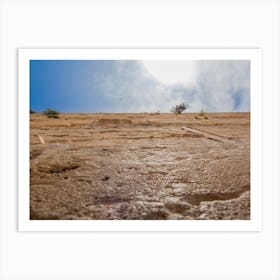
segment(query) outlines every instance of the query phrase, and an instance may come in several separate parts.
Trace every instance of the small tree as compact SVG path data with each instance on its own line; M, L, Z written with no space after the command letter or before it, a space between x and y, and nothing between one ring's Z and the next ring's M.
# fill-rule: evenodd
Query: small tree
M172 107L171 113L172 112L176 114L180 114L186 110L190 107L189 105L185 103L182 103L180 104Z
M43 110L43 115L45 115L49 118L59 118L59 112L53 109L49 108L47 109L44 111Z

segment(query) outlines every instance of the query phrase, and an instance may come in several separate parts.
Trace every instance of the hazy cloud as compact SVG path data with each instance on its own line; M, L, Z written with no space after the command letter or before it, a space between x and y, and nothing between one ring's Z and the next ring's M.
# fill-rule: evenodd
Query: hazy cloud
M192 105L193 110L199 110L201 107L208 111L213 111L217 112L226 111L250 111L250 61L202 61L197 63L198 72L197 83L193 89L195 93L193 96Z
M148 71L145 68L141 62L137 61L113 61L109 72L94 81L99 82L102 89L103 98L112 100L115 112L147 112L160 110L162 112L169 112L172 106L184 101L191 105L190 111L197 111L201 110L218 112L227 111L250 111L250 65L249 61L198 61L192 64L196 72L195 79L188 86L182 82L173 83L168 85L161 82ZM162 65L164 68L164 61Z

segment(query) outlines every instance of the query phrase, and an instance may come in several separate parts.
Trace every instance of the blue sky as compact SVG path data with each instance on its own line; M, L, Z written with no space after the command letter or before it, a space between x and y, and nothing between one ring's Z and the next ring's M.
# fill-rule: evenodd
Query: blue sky
M250 111L250 61L233 61L228 60L220 61L148 61L126 60L30 60L30 108L38 112L52 107L60 112L85 113L95 113L102 112L106 113L135 112L170 112L171 107L185 101L191 106L189 111L196 112L202 110L210 112L227 112Z

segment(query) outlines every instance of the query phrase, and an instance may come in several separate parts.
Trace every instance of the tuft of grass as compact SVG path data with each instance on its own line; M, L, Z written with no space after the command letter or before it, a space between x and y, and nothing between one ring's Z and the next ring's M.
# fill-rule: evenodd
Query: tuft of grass
M160 111L159 110L155 112L151 112L150 115L160 115Z
M199 115L200 116L205 116L205 113L202 109Z
M195 119L208 119L208 117L204 111L202 109L201 111L196 117L195 115Z
M55 119L59 118L59 112L53 109L49 108L43 111L43 115L45 115L49 118L55 118Z

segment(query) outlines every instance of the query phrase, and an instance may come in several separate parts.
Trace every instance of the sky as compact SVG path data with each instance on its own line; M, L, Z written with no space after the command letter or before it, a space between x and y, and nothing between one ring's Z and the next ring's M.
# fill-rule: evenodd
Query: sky
M190 105L189 112L199 112L203 110L207 112L250 112L250 60L198 60L194 61L186 60L175 61L165 60L160 61L152 60L147 61L133 60L30 60L30 108L37 112L41 112L47 108L51 108L63 113L117 113L170 112L172 107L183 102Z

